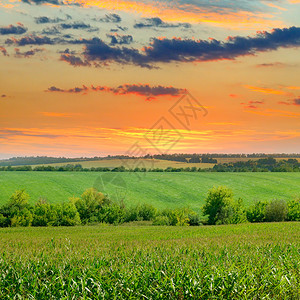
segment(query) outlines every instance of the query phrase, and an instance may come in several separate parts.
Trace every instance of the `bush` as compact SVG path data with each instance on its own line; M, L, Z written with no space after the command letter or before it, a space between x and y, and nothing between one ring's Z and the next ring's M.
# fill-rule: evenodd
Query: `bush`
M279 222L284 221L287 217L288 210L287 203L283 200L273 200L266 206L265 213L265 217L266 221L271 222Z
M7 227L9 224L9 219L4 216L4 215L0 213L0 227Z
M158 216L154 219L153 224L153 225L158 226L168 226L170 225L169 218L166 216L161 215L159 216Z
M247 210L247 220L250 222L264 222L265 220L265 211L266 207L268 204L268 202L262 201L257 201L256 203Z
M108 205L110 203L108 199L104 195L93 188L90 188L85 191L81 196L81 198L71 198L70 201L74 203L79 213L82 223L85 224L92 222L96 219L104 205Z
M188 222L190 226L198 226L203 225L201 221L200 216L194 212L192 212L188 214L189 222Z
M287 205L288 207L287 220L290 221L300 221L300 198L296 199L293 199L289 201L288 201Z
M13 227L17 227L21 226L23 227L27 227L32 225L33 217L30 211L26 208L20 211L11 218L11 226Z

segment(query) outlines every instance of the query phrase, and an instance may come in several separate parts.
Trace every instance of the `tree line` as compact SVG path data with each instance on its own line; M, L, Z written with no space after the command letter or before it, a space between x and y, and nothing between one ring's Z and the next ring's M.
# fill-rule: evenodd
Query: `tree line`
M211 188L201 209L202 213L201 216L189 208L185 208L167 209L159 210L147 203L134 206L128 208L122 201L119 203L112 201L107 196L93 188L88 189L79 197L72 197L66 202L55 204L50 204L46 199L40 199L33 205L29 203L29 195L23 190L19 190L14 193L6 204L0 207L0 227L35 226L70 226L103 223L116 225L130 222L141 221L150 221L152 225L169 226L194 226L207 225L236 224L250 222L269 222L292 221L300 221L300 198L291 199L287 202L283 200L262 201L258 201L248 208L244 206L242 199L234 199L232 191L225 187Z
M0 167L0 171L41 171L76 172L300 172L300 163L297 159L277 160L271 157L256 160L240 161L229 163L218 164L211 168L184 167L178 168L174 167L162 168L155 168L149 169L136 167L128 169L123 166L113 168L103 167L97 167L85 168L80 164L69 164L62 166L37 166L33 167L29 166L6 166Z
M270 157L275 158L300 158L300 153L290 154L283 153L277 154L256 153L248 154L215 154L205 153L201 154L197 153L190 154L182 153L176 153L174 154L159 154L153 155L147 154L143 156L139 157L132 156L126 155L110 155L103 157L98 156L90 157L69 158L63 157L34 156L22 157L14 157L7 159L0 160L0 166L16 166L37 165L41 165L57 163L74 163L82 161L93 161L115 159L137 159L141 158L148 159L156 159L174 161L180 162L201 163L218 163L217 159L224 158L266 158Z

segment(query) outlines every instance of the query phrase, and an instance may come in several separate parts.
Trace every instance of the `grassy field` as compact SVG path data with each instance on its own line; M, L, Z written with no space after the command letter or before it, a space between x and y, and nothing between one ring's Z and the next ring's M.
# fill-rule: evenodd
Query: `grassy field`
M12 228L0 229L0 299L7 299L299 299L300 288L300 256L299 252L300 242L300 223L265 223L222 226L186 227L124 226L114 227L104 226L60 228Z
M214 186L226 186L233 189L235 196L243 198L246 205L250 204L255 200L289 199L293 197L300 196L300 173L179 173L110 173L72 172L0 172L0 204L4 204L15 190L20 189L25 189L31 195L31 203L33 203L41 197L48 199L49 202L54 203L65 201L72 196L80 196L86 188L95 186L99 190L106 193L113 199L120 199L124 197L127 204L150 203L158 208L190 206L189 207L199 212L206 196L208 190ZM140 179L136 176L145 176Z
M165 169L169 167L180 168L194 167L201 168L211 168L216 164L204 163L195 163L179 162L163 160L153 159L121 159L123 160L117 159L104 159L106 160L84 161L73 162L69 164L80 164L83 168L100 167L114 168L118 167L123 166L127 169L139 167L140 168L144 168L148 169L159 168ZM63 166L68 163L55 163L53 164L45 164L45 166ZM37 165L32 165L33 167Z

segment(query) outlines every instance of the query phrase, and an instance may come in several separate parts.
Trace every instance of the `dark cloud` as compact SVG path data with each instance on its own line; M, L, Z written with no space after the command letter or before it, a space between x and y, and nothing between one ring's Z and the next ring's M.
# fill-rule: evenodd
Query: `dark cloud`
M38 24L56 23L58 23L64 21L63 19L57 18L49 18L45 16L40 16L42 17L35 17L35 23Z
M0 46L0 52L5 56L9 56L9 55L5 47Z
M87 29L91 28L91 25L90 24L86 24L82 22L75 22L73 23L64 23L60 24L60 27L63 29Z
M8 39L4 42L9 45L11 44L15 44L19 46L34 45L46 45L44 44L50 45L55 44L55 41L46 36L42 36L28 35L30 36L23 37L19 39L11 38Z
M154 18L146 18L140 21L135 23L134 28L140 29L145 28L159 27L160 28L176 28L180 27L187 28L191 28L191 25L188 23L167 23L161 20L160 18L156 17Z
M34 4L38 5L45 4L62 5L65 3L63 1L55 0L20 0L23 2L29 4Z
M183 62L193 62L225 60L233 60L241 56L255 55L257 53L275 50L281 48L300 47L300 27L289 27L291 28L275 29L270 32L258 32L256 36L250 37L242 37L238 36L234 37L228 37L225 42L214 39L204 40L182 39L178 38L168 39L153 38L149 47L144 47L142 52L136 49L123 47L114 47L110 46L98 39L90 40L85 49L84 54L87 60L92 61L97 61L102 63L114 61L118 63L130 63L149 68L156 63Z
M22 52L19 50L21 49L15 48L15 57L20 58L28 58L33 56L37 53L44 51L46 49L41 49L37 48Z
M258 108L258 105L264 104L264 101L249 101L246 103L241 103L242 106L243 104L245 108L249 108L254 109Z
M278 104L291 105L300 106L300 96L299 98L293 99L291 100L278 102Z
M116 95L121 95L134 94L140 96L146 97L147 100L151 100L161 96L170 96L174 97L181 94L186 90L177 88L171 86L167 87L159 85L157 86L151 86L147 84L141 85L143 84L125 84L115 88L103 86L94 86L88 87L83 85L82 87L77 87L70 89L64 89L58 88L54 86L48 88L47 92L52 92L75 93L85 93L94 91L95 92L108 92L112 93Z
M282 67L286 66L286 64L278 62L273 62L275 63L265 63L256 65L256 67L261 68L276 67Z
M98 19L94 19L95 21L107 23L118 23L122 21L122 19L118 14L112 13L110 14L106 14L105 17L100 18Z
M61 33L61 32L58 28L57 26L52 26L54 27L48 27L44 29L43 28L42 34L51 35L60 35Z
M3 35L14 34L18 35L26 33L28 29L24 27L24 25L20 23L19 22L17 26L11 25L10 25L6 27L0 27L0 35Z
M62 53L60 57L60 60L66 62L71 65L75 67L78 66L88 66L92 65L88 62L89 61L83 60L79 57L72 54L66 53Z
M131 44L133 41L133 37L131 35L127 35L111 34L107 34L107 37L111 39L110 45L124 44Z

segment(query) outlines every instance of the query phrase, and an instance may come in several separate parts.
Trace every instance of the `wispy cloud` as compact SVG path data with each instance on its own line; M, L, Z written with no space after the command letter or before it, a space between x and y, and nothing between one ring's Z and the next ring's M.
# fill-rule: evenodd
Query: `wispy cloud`
M165 96L169 96L174 97L178 96L184 92L184 89L176 88L171 86L167 87L159 85L155 86L151 86L148 84L125 84L115 88L103 86L92 86L88 87L83 85L82 87L77 87L69 89L64 89L58 88L54 86L51 87L46 90L48 92L57 92L66 93L85 94L89 92L108 92L112 93L116 95L125 95L132 94L144 97L148 100L152 100L158 97Z

